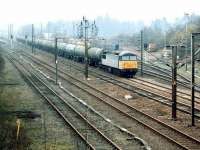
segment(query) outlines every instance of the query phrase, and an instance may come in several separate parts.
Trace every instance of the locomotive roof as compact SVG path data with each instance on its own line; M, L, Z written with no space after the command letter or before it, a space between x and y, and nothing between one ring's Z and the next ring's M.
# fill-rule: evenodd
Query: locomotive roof
M96 47L93 47L89 48L89 50L104 50L101 48Z
M108 51L105 53L111 53L119 56L132 55L136 55L136 54L130 51Z
M130 55L135 55L133 52L129 51L121 51L119 54L119 56Z

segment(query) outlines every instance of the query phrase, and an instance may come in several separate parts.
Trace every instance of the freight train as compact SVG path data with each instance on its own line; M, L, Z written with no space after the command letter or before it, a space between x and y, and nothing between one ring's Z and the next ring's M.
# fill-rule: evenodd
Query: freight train
M119 51L121 50L115 51L107 51L103 49L95 47L90 47L88 50L88 61L90 65L99 67L111 73L126 77L132 77L137 73L138 67L138 62L137 57L133 52L127 51ZM69 44L62 42L58 42L57 46L58 50L58 55L65 58L72 59L75 61L80 62L84 62L85 52L85 48L83 44ZM39 40L35 40L34 45L35 48L38 48L48 52L54 53L55 51L55 44L53 41L45 40L37 39ZM28 45L32 45L32 44L31 40L26 40L21 38L17 38L18 41L24 43L24 44L27 42Z

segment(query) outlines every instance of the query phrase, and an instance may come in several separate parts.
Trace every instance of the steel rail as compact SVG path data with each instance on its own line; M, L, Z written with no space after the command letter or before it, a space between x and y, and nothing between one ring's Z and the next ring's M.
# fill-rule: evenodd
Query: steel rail
M190 148L185 142L188 140L192 140L190 142L194 144L195 141L198 147L200 143L200 141L199 140L184 133L171 126L168 125L161 121L157 119L152 117L153 116L148 115L133 107L123 102L118 99L114 98L103 92L97 89L92 86L87 84L87 86L94 90L94 89L99 92L105 95L111 99L112 99L119 102L120 104L125 106L131 109L132 110L134 110L141 114L142 114L150 119L151 119L159 124L160 124L167 128L165 131L168 130L174 130L172 131L184 136L187 140L183 142L185 143L181 143L176 141L178 139L173 139L161 133L157 130L141 121L139 119L135 118L129 114L122 110L118 109L114 106L112 107L114 108L121 112L124 112L122 113L127 115L125 116L128 116L137 121L143 125L147 127L155 132L160 135L164 137L174 143L180 146L185 149L190 149ZM58 75L66 80L66 78L62 77L62 75L66 75L75 80L81 83L86 85L86 83L74 77L59 69L60 70L58 71L62 73ZM43 66L44 67L50 71L55 73L54 70L49 69L51 68L55 68L47 64L45 64L45 62L42 64L43 61L40 62L36 62L39 64ZM78 88L79 88L91 94L93 93L87 90L83 88L80 87L82 86L78 86ZM75 85L74 82L72 82L69 80L67 81ZM184 147L183 144L186 144ZM194 145L189 145L189 146L193 146ZM46 65L46 68L44 65L44 64ZM107 102L105 101L104 101L105 103ZM95 96L94 93L93 95ZM103 100L102 98L101 100ZM107 103L108 105L108 102ZM111 107L111 104L110 105Z
M161 95L155 94L155 93L144 89L133 85L131 84L126 83L128 82L123 82L122 80L118 80L113 77L102 74L98 74L97 72L92 71L93 76L95 74L99 75L98 76L98 78L99 78L110 83L117 85L125 89L136 93L142 96L149 98L158 102L167 106L171 107L171 99L168 98ZM185 104L181 102L177 102L177 105L178 103L179 107L177 107L177 111L178 110L185 113L190 114L190 106ZM197 113L200 112L200 109L195 108L195 110ZM196 118L200 118L200 115L196 114L195 115ZM32 58L31 56L23 55L30 58L31 60ZM36 58L34 58L38 60L40 59ZM46 63L48 65L47 63L43 61L43 63Z
M122 149L108 138L99 130L94 126L83 116L76 110L70 105L67 103L66 102L63 98L56 93L47 85L40 79L36 75L32 73L32 75L34 75L40 83L41 83L50 91L61 100L72 110L79 116L99 134L111 145L112 145L114 149L118 149L120 150ZM50 99L44 95L35 83L30 79L31 84L33 84L33 85L36 89L47 101L56 111L63 119L65 122L69 123L69 124L73 129L73 130L77 132L81 138L82 139L93 149L95 149L94 146L93 146L89 143L88 142L85 137L81 135L81 134L74 126L65 116L59 109L56 105L52 103ZM27 76L25 76L28 80L29 80Z

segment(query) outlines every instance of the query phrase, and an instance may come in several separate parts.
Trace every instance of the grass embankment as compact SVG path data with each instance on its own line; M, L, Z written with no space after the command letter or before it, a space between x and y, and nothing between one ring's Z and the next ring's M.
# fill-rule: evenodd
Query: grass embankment
M14 75L11 75L9 71L6 71L6 67L5 58L4 59L1 53L1 47L0 50L0 149L3 150L10 150L19 149L17 150L27 149L30 143L29 139L26 136L25 132L26 132L22 125L21 127L18 140L16 140L16 130L17 132L16 122L17 118L15 114L11 113L7 113L12 111L13 110L9 108L10 103L11 103L18 100L16 99L18 98L20 93L16 90L14 89L17 88L6 84L9 83L9 79Z

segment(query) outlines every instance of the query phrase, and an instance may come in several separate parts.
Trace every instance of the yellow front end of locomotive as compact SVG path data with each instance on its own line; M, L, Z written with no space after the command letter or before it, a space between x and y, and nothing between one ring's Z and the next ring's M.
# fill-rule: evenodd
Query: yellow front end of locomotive
M137 61L119 61L119 69L134 69L138 68Z

